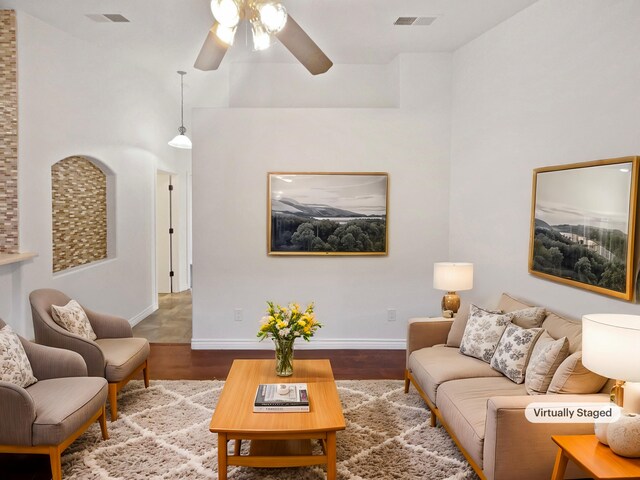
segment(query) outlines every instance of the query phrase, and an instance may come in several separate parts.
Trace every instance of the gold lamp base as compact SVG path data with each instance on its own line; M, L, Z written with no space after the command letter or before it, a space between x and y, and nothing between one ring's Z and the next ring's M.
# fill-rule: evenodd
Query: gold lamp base
M610 400L619 407L623 407L624 399L624 385L625 381L620 380L616 380L615 384L612 388L610 394Z
M442 299L441 306L443 312L447 310L451 311L454 315L459 310L460 306L460 297L454 292L450 291L445 294Z

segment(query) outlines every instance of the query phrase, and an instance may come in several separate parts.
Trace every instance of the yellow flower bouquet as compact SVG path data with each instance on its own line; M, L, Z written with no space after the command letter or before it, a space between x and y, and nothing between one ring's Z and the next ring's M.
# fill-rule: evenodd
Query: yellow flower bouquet
M310 341L310 339L321 325L315 318L314 311L314 302L310 303L304 310L296 303L292 303L285 307L268 301L267 315L262 318L260 328L256 336L261 339L272 338L275 344L276 352L276 373L280 376L290 376L293 372L293 344L297 338L302 338L306 341Z

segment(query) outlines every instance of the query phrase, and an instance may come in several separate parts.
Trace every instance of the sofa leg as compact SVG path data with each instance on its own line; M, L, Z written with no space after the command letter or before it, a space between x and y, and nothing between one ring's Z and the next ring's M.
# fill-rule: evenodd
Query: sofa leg
M149 377L148 360L145 360L143 371L144 382L145 388L148 388L149 386Z
M113 383L109 383L108 388L108 396L110 405L111 421L117 420L117 384Z
M434 412L430 408L430 426L432 427L436 427L437 419L437 418Z
M61 461L61 451L58 445L49 447L49 453L50 461L52 476L52 480L62 480Z
M404 392L405 394L408 393L410 385L410 381L408 371L409 370L405 369L404 376Z

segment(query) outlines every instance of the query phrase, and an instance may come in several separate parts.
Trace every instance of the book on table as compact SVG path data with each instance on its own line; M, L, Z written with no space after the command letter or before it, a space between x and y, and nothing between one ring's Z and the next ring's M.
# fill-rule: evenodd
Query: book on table
M289 384L260 384L257 389L255 398L253 411L258 413L263 412L309 412L309 403L308 392L306 383L291 383Z

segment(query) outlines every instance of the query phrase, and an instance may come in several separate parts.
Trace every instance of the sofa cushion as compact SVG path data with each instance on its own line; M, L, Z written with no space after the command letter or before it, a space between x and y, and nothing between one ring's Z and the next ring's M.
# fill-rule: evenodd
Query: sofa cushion
M531 307L523 309L517 310L511 312L514 316L512 323L526 329L535 328L540 327L544 320L547 314L546 310L541 307Z
M87 419L104 406L107 396L107 383L105 379L100 377L67 377L52 379L42 380L28 388L27 391L33 399L36 406L36 418L32 427L33 435L33 445L55 445L60 443L80 428Z
M507 313L532 307L534 306L513 297L507 293L503 293L498 303L498 307L497 308Z
M460 353L480 359L488 363L490 362L499 341L505 329L511 322L513 318L513 314L496 314L471 305L470 310L470 315L465 330L460 347Z
M501 377L500 372L494 371L486 362L470 357L461 354L457 348L447 347L429 347L412 352L409 358L409 369L412 374L422 389L427 395L434 405L438 404L437 392L440 385L445 382L457 379L481 377Z
M603 385L607 382L607 378L599 375L587 369L582 363L582 352L579 351L572 354L561 363L554 375L547 391L548 394L587 394L599 392Z
M438 408L444 420L456 436L462 446L478 465L483 466L483 450L487 405L488 399L495 396L509 396L526 395L525 385L513 383L504 376L490 378L472 378L445 382L438 390Z
M469 316L469 308L461 307L457 313L454 317L453 322L448 334L446 345L450 347L455 347L459 348Z
M491 367L501 372L508 378L516 383L523 383L525 378L525 372L530 356L532 348L539 336L544 330L540 328L524 328L520 326L512 324L507 326L500 340L490 363Z
M558 339L566 336L569 343L569 350L571 354L581 349L582 341L582 325L580 321L575 320L562 317L554 313L549 313L543 323L542 326L553 338Z
M526 369L525 382L525 386L528 394L532 395L537 394L545 394L557 369L568 355L569 351L569 343L566 337L555 340L544 330L533 347L529 363Z
M110 383L122 381L129 376L136 368L142 364L149 355L150 349L148 341L143 338L132 337L128 338L102 339L95 340L103 352L106 364L105 369L105 377Z
M84 310L76 300L70 300L66 305L62 306L51 305L51 315L54 321L61 327L70 332L89 340L95 340L97 337Z
M570 353L573 353L581 349L582 337L582 327L581 322L573 319L563 317L551 312L547 312L547 315L541 326L555 339L567 337L569 344ZM530 304L515 298L508 294L503 293L497 307L507 313L532 307Z
M5 381L24 388L38 381L35 377L28 357L18 335L12 329L8 324L0 329L0 381Z

